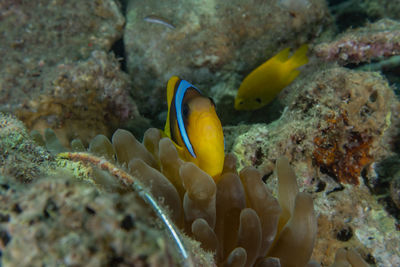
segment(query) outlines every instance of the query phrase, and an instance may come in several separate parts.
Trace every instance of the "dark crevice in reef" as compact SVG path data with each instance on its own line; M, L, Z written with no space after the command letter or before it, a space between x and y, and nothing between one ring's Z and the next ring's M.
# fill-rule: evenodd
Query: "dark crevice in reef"
M390 190L391 184L396 177L396 176L400 171L400 159L399 155L395 155L384 160L378 163L375 168L378 178L371 180L362 172L362 176L367 186L370 190L372 194L376 196L379 203L384 207L387 212L393 216L396 220L399 228L400 228L400 210L396 205L392 197Z
M111 51L113 51L117 59L119 59L120 64L121 66L121 70L125 72L127 72L126 61L126 57L124 44L123 37L120 38L120 39L115 42L111 48Z
M119 0L118 2L120 7L121 13L122 13L125 18L126 16L127 7L128 3L128 0Z
M368 18L368 15L362 11L361 11L349 10L351 11L343 12L341 13L336 16L335 16L339 32L342 32L351 27L354 28L365 26L366 22L373 22L377 20L377 18Z
M349 28L355 28L363 26L368 22L374 22L380 18L369 15L362 7L361 8L357 1L349 0L330 0L328 2L330 11L334 17L336 22L337 28L339 32L342 32Z
M328 0L328 4L329 6L333 6L341 4L347 1L348 0Z
M111 50L119 60L121 65L121 70L125 72L127 72L126 63L126 56L124 42L123 36L119 39L112 45ZM123 16L126 18L127 5L127 1L121 0L118 1L120 10Z
M353 237L353 231L351 227L349 226L345 226L337 232L336 236L337 240L339 240L345 242L349 240Z

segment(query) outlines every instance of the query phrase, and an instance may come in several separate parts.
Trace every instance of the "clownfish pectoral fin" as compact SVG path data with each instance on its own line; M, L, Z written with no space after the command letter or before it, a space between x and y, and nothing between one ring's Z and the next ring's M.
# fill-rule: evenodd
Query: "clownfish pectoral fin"
M181 146L180 146L174 142L173 142L177 150L179 155L180 155L181 158L184 158L185 148Z
M174 142L176 141L172 140L171 135L169 135L164 131L160 130L161 134L161 138L169 138L172 142L176 148L179 154L183 156L184 148L176 143Z
M168 110L166 122L164 129L164 132L167 137L171 138L170 119L171 105L174 95L176 84L180 79L176 76L172 76L168 82L167 87L167 100Z

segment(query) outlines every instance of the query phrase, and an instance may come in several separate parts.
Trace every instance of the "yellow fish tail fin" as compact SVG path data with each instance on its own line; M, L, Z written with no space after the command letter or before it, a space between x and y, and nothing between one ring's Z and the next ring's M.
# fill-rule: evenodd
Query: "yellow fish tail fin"
M297 49L289 60L288 63L290 62L291 68L294 69L298 68L299 67L308 63L308 59L307 54L308 50L308 46L307 44L303 44L300 48Z

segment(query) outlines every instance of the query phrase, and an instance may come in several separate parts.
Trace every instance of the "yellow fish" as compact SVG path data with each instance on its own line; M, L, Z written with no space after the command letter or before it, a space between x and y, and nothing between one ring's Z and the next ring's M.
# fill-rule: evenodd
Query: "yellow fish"
M293 55L289 58L290 48L286 48L251 72L243 81L240 86L236 96L234 106L236 110L253 110L258 109L266 105L274 99L279 92L293 81L300 73L297 68L307 63L308 61L307 55L308 46L305 44L295 51Z
M176 147L181 158L194 163L216 180L218 179L222 171L224 160L224 140L222 126L215 110L215 105L212 99L204 96L201 91L186 81L174 76L168 81L167 90L168 113L164 131L165 135L171 139Z

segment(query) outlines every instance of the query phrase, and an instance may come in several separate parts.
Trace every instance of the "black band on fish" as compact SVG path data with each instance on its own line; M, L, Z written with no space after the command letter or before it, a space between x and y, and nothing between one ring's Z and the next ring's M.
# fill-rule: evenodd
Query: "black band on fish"
M190 153L195 159L196 157L193 148L187 133L186 130L182 114L183 108L183 99L185 95L185 94L189 88L192 88L201 93L200 91L188 82L184 80L181 80L177 89L176 90L175 96L174 98L175 110L177 122L183 142Z

